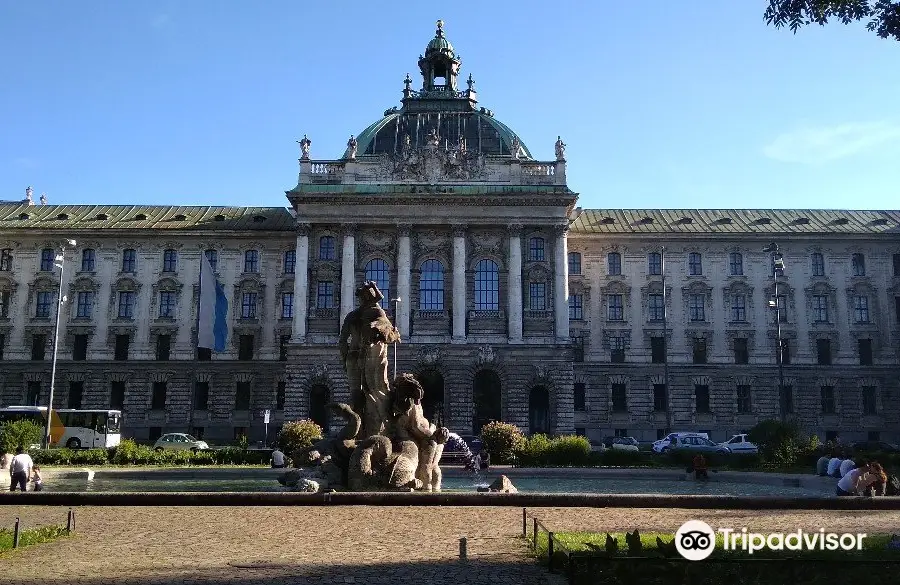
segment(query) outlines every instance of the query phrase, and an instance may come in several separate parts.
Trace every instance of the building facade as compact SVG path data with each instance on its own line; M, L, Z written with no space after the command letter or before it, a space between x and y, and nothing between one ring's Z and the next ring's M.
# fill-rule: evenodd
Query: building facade
M415 372L424 383L426 412L459 433L476 432L489 420L511 421L527 432L631 435L646 441L673 430L705 430L718 440L767 418L793 418L823 438L897 440L900 434L900 211L752 210L581 210L566 183L565 145L558 139L550 160L536 160L520 138L479 103L471 74L461 90L460 61L440 26L418 62L423 84L417 91L406 77L402 103L349 141L341 159L312 159L310 140L302 139L298 185L287 192L290 208L34 205L32 200L0 205L0 403L47 404L58 290L62 292L54 407L123 408L126 434L148 440L168 431L187 431L215 442L263 438L263 411L271 410L270 438L284 420L310 417L328 427L327 402L350 396L336 347L341 321L353 307L355 286L374 279L385 294L385 307L402 333L402 342L390 351L399 371ZM223 353L196 349L200 254L208 255L229 299L229 345ZM773 271L772 242L776 243L785 268ZM57 254L64 256L61 288Z

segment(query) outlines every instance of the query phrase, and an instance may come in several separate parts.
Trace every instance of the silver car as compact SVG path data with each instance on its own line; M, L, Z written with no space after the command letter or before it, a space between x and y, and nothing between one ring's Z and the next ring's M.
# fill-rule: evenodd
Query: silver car
M154 451L173 450L185 450L196 451L209 449L209 445L204 441L198 439L188 434L182 433L168 433L161 436L154 445Z

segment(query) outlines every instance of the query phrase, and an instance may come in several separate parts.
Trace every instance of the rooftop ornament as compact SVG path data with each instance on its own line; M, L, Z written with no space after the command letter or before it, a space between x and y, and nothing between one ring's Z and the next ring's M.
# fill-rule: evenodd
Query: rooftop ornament
M347 143L347 149L343 157L348 160L355 160L357 155L357 151L358 145L356 138L352 134Z
M557 161L565 161L565 154L566 144L561 140L561 136L559 136L555 144L555 153Z
M305 134L304 135L303 140L297 141L301 148L301 160L309 160L309 154L310 150L311 142Z
M30 185L26 189L26 195L25 202L29 205L34 205L33 196L33 189Z

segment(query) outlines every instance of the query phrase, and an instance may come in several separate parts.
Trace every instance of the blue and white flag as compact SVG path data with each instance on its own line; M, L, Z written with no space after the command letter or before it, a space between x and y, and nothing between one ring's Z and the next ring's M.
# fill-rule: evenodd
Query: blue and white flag
M201 254L200 291L198 318L198 348L206 348L221 352L225 350L228 330L227 325L227 319L228 303L222 286L217 280L211 264L205 253Z

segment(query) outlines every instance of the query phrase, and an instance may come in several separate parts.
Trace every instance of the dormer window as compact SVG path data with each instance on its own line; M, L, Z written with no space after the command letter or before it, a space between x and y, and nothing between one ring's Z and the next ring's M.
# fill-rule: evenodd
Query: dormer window
M69 219L69 215L65 213L59 213L57 217L58 220L65 220Z
M104 213L100 213L96 215L96 220L106 220L108 219L108 215Z
M175 215L172 219L174 221L184 221L188 218L183 214L177 214L179 215Z
M837 225L845 225L850 221L846 218L842 217L835 219L832 223L832 224Z
M214 221L220 222L226 220L226 216L221 214L218 214L214 216Z
M267 218L265 216L259 215L254 215L252 221L255 223L260 223L265 222Z
M728 217L724 217L716 220L713 223L721 225L725 225L733 223L732 222L732 218Z
M693 219L689 217L682 217L676 222L679 224L691 224L693 221Z
M25 213L21 213L19 216L19 219L22 220L27 220L30 218L29 214Z
M868 225L874 226L887 225L888 221L886 218L877 218L868 223L870 224Z
M599 222L606 225L614 224L616 220L613 218L609 217L605 217Z
M643 224L645 225L654 223L654 219L650 217L644 217L639 220L639 224Z
M761 217L754 221L753 223L757 225L766 225L771 223L771 219L767 217Z
M809 218L805 217L799 217L792 222L792 224L797 225L805 225L810 223L810 222Z

